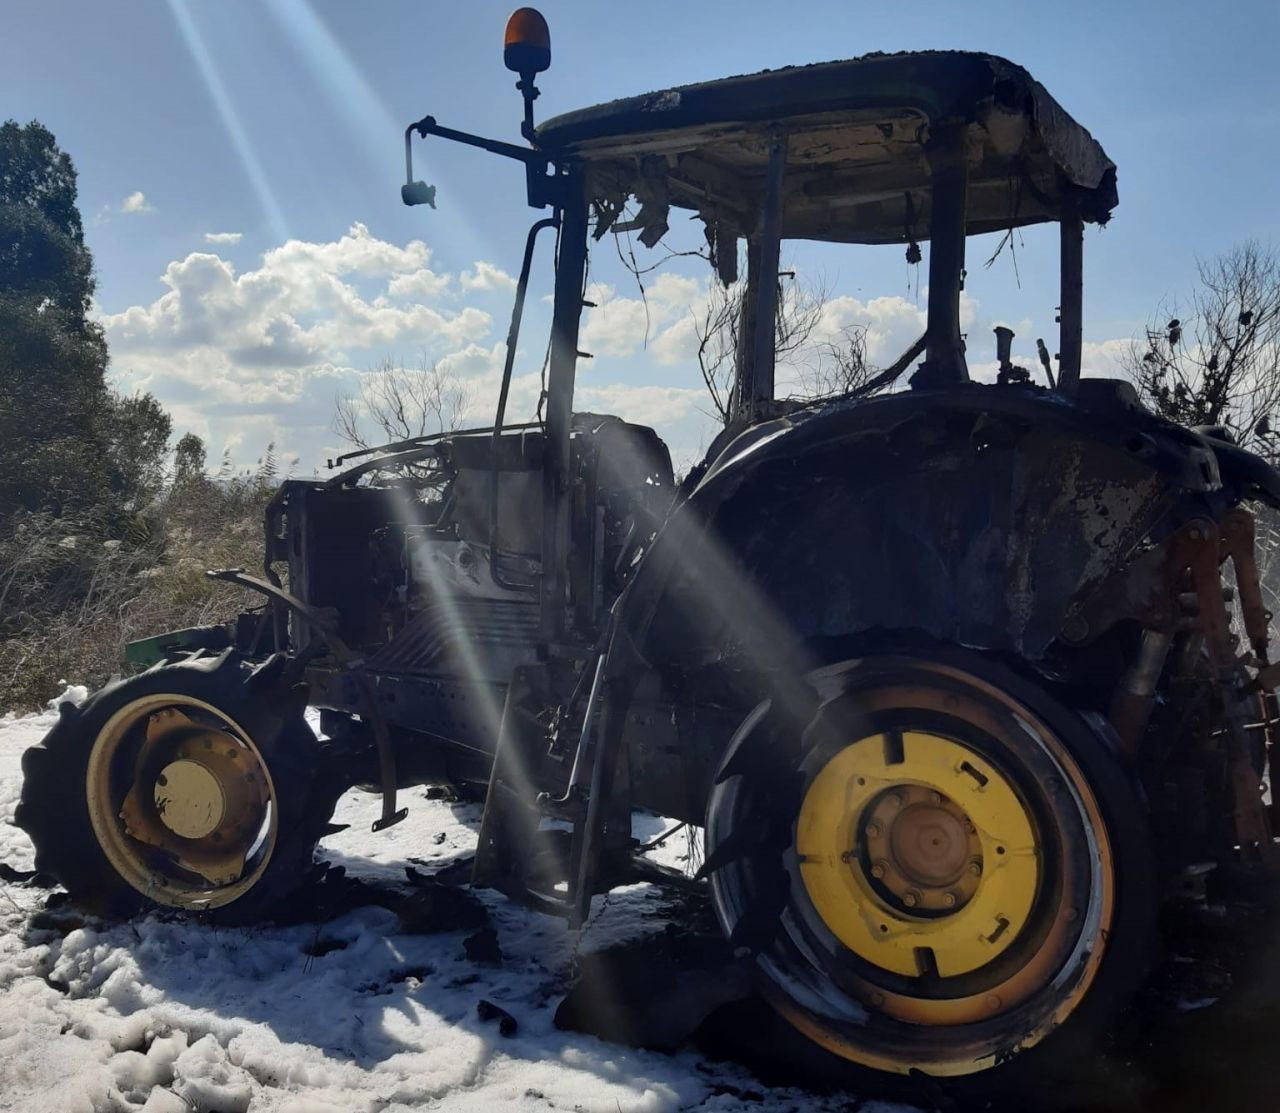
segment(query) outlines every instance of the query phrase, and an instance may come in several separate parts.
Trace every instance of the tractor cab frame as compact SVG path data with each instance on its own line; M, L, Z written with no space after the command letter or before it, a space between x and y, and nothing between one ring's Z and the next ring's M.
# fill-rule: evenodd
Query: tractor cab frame
M1068 396L1075 392L1081 370L1083 225L1106 223L1117 202L1115 167L1098 144L1025 70L993 55L930 51L795 67L668 90L569 113L535 128L526 114L529 149L443 127L428 115L406 129L406 204L434 203L435 189L412 180L411 137L439 137L520 161L526 166L528 205L555 211L531 229L519 283L496 428L501 429L534 241L543 228L558 228L555 292L546 394L545 522L540 600L544 635L550 642L564 635L569 444L588 241L625 229L651 247L666 233L672 208L691 210L703 221L715 274L726 284L737 277L740 241L746 244L746 286L735 366L731 429L738 430L780 414L775 385L776 274L783 240L805 239L854 244L929 244L927 325L923 337L887 370L900 375L924 353L910 383L917 388L957 387L969 381L959 314L967 236L1053 221L1062 230L1058 368L1045 367L1050 386ZM529 107L537 92L528 73L519 82ZM623 224L623 209L634 198L639 214Z

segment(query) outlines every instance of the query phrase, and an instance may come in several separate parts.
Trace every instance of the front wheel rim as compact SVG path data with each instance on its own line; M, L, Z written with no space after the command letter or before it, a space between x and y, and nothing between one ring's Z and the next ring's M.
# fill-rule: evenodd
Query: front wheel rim
M135 699L114 713L98 733L87 764L85 789L91 827L109 864L129 886L156 904L193 911L216 909L239 899L261 879L271 860L279 833L279 807L270 769L250 734L224 712L191 696L165 693Z

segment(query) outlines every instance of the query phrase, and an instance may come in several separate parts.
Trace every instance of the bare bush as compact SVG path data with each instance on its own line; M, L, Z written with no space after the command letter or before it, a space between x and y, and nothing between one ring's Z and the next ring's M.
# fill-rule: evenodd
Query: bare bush
M445 363L428 361L424 353L415 369L388 359L362 375L358 394L339 397L336 401L333 429L345 440L358 448L369 448L374 443L405 441L458 428L470 401L470 392Z
M800 382L803 397L813 399L840 396L868 386L875 372L867 359L867 326L856 325L845 328L834 338L823 340L812 345L808 360L800 366Z
M790 365L797 374L800 400L835 397L868 387L877 371L868 361L866 325L848 326L834 335L823 335L822 323L831 294L825 282L797 278L793 271L780 274L776 313L775 358L779 365ZM726 286L712 282L705 307L694 319L699 365L716 416L726 425L741 408L735 393L746 283L740 280ZM888 383L874 389L887 389Z
M746 282L740 279L727 286L713 281L708 292L707 302L701 314L695 314L694 325L698 341L698 363L717 417L726 424L740 407L734 394L744 300L747 291ZM825 283L796 280L785 282L780 278L776 307L775 358L782 362L808 345L819 325L830 295Z
M1252 241L1198 266L1199 283L1183 313L1174 302L1159 309L1140 342L1135 342L1126 357L1126 367L1148 406L1163 416L1184 425L1220 425L1229 429L1238 443L1274 456L1274 428L1280 403L1280 255Z

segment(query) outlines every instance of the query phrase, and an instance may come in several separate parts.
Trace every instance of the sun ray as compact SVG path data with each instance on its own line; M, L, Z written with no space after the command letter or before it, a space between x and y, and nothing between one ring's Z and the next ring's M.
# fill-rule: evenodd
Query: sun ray
M393 114L347 49L314 10L309 0L267 0L266 6L327 101L332 114L344 123L346 142L361 147L370 166L376 168L374 177L393 199L403 174L403 128L427 105L398 106ZM494 241L492 230L471 220L472 206L457 204L450 206L448 221L431 221L427 226L433 246L444 243L457 252L471 254L499 252L511 246ZM428 180L441 186L441 199L451 196L461 201L463 194L450 159L438 160L441 148L434 145L424 160ZM415 153L415 166L422 156Z
M276 242L282 243L289 239L288 231L283 212L248 136L238 112L186 4L181 0L168 0L171 11L186 45L199 71L222 124L233 146L267 219Z

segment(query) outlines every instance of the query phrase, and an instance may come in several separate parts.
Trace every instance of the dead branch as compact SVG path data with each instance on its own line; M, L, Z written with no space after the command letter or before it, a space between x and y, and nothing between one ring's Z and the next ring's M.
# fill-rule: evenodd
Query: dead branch
M415 369L387 358L361 376L359 392L336 398L333 428L338 435L357 448L368 448L376 443L407 440L459 428L470 401L470 392L445 363L428 361L424 353Z

